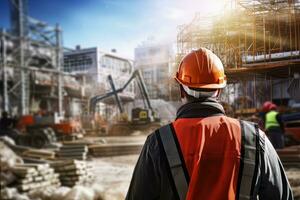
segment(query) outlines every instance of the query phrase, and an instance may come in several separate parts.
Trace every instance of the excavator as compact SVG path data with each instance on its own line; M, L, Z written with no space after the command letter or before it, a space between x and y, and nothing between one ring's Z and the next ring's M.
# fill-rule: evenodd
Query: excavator
M129 85L132 81L136 80L137 85L140 91L142 98L144 102L144 108L136 107L131 110L131 120L127 120L119 121L111 125L108 131L110 135L116 135L116 133L123 135L132 132L132 130L137 130L144 131L149 129L151 130L160 127L160 120L154 110L151 104L149 97L148 92L141 74L140 70L135 70L131 76L128 80L122 87L116 89L112 76L108 74L108 81L111 87L111 91L104 94L95 96L90 99L90 112L94 114L97 103L113 96L118 107L119 111L121 115L125 113L121 99L118 93L122 93Z
M55 115L47 115L42 114L38 115L24 115L19 118L16 123L16 127L11 127L4 133L16 141L16 144L26 146L30 146L38 148L42 148L57 141L57 139L62 140L66 140L73 139L74 136L81 136L84 132L80 122L75 120L67 120ZM94 114L97 103L110 97L115 97L115 100L121 114L122 115L126 114L123 107L119 94L123 92L133 80L135 80L141 92L144 102L145 108L134 108L131 112L131 121L123 120L113 124L107 130L108 134L113 135L117 133L122 135L132 133L132 130L149 131L160 127L159 119L156 115L151 105L146 87L143 79L139 71L135 70L129 79L124 85L123 87L116 89L114 82L111 75L108 76L108 80L111 87L111 91L105 94L95 96L90 99L90 113Z
M78 137L84 133L79 122L75 120L66 120L59 117L55 115L41 116L43 115L23 115L18 119L14 119L14 123L9 123L11 124L3 129L1 126L0 135L4 135L8 136L13 139L16 143L18 145L35 147L36 148L43 148L50 145L50 146L58 140L70 140ZM9 117L8 120L13 121Z

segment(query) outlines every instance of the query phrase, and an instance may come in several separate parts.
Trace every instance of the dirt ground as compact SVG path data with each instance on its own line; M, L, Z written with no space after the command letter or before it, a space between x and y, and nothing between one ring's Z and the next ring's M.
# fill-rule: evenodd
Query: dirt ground
M96 184L100 187L103 192L103 196L105 200L120 200L125 199L126 194L128 189L132 174L135 164L138 158L138 155L131 155L129 156L122 156L102 158L97 158L90 161L93 164L94 168L95 180Z
M95 179L98 186L102 187L103 195L104 199L115 200L120 200L125 198L129 185L134 167L136 162L138 158L138 155L132 155L128 156L124 156L101 158L97 158L90 161L94 165L95 175ZM300 169L287 169L287 175L293 188L293 192L296 200L300 200Z

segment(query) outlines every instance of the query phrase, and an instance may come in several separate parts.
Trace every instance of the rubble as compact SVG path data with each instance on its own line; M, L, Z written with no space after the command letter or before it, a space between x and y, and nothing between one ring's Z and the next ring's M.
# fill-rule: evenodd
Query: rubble
M32 191L26 194L21 194L15 189L17 188L6 188L2 190L1 191L1 199L6 200L104 200L103 195L103 189L98 185L93 185L92 187L80 186L76 186L72 188L66 187L59 187L59 188L51 186L44 189L40 189L38 190ZM108 198L111 200L118 200L115 198Z
M17 189L15 188L4 188L0 190L2 191L1 192L0 195L1 199L6 200L30 200L30 199L27 195L18 193Z
M23 163L23 160L12 151L4 142L0 141L0 181L1 191L8 185L14 182L16 179L15 175L9 169L17 163Z
M0 141L0 161L1 171L5 171L6 170L12 166L13 166L17 163L21 163L23 162L21 158L14 153L4 142Z

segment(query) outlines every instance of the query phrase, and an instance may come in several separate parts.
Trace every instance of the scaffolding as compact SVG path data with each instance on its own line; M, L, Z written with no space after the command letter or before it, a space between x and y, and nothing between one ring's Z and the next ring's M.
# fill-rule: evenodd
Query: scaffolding
M205 47L211 50L220 57L225 67L226 74L231 84L238 84L240 87L232 86L230 95L240 96L244 96L245 98L242 108L259 107L263 101L274 99L273 90L274 82L288 82L288 85L292 83L300 72L300 4L299 0L231 0L226 3L230 5L230 9L224 9L224 12L216 16L203 16L197 13L194 19L188 24L180 26L177 37L177 61L180 61L185 54L200 47ZM294 87L294 90L300 90L299 87ZM233 92L233 89L238 91Z
M31 85L31 78L34 72L38 71L50 74L56 77L57 85L56 83L57 88L52 90L56 97L57 101L57 112L61 115L63 111L63 97L62 90L63 86L62 75L62 56L63 52L62 45L61 30L59 26L52 27L41 21L29 17L27 13L27 0L10 0L11 28L8 32L2 29L0 33L1 41L0 52L1 50L1 81L3 86L1 89L2 95L2 110L12 112L13 107L18 109L14 114L23 115L29 114L30 103L32 95L35 95L30 91Z

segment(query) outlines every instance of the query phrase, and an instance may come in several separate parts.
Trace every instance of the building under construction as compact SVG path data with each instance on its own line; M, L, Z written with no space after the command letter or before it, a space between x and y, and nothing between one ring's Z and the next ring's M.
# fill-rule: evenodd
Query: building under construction
M227 0L225 11L217 16L204 16L197 14L191 23L179 27L177 42L178 52L176 59L170 44L145 43L135 49L135 61L121 56L114 49L110 52L105 52L98 47L82 48L78 45L75 49L64 48L62 38L62 28L57 24L53 26L29 16L27 6L29 0L5 0L9 2L10 26L7 30L0 28L0 111L2 115L0 119L0 199L125 199L134 167L138 159L142 160L145 152L150 162L144 166L150 167L157 163L163 163L163 156L158 160L153 159L147 146L143 147L151 138L150 133L156 132L159 144L162 136L158 128L175 120L177 107L179 108L178 119L181 114L178 87L172 87L171 68L185 55L195 48L206 47L215 52L223 61L229 82L223 93L222 99L226 114L257 122L259 109L264 101L271 100L280 106L280 114L286 111L297 111L300 107L300 4L299 0ZM284 121L286 148L278 149L278 154L287 170L287 174L296 197L300 197L299 173L300 163L300 114L296 112L287 115L288 120ZM209 142L218 137L206 133L210 126L198 127L203 117L191 129L204 133L199 146L206 146L204 137L209 136ZM191 139L188 155L199 161L202 156L195 151ZM237 150L237 143L234 146L217 141L210 143L219 147L226 146ZM176 138L175 127L168 140L174 137L174 145L179 149L181 144ZM163 145L153 144L153 148L163 154ZM211 160L214 166L218 162L215 152L210 152L215 158ZM237 154L237 159L243 162L248 159ZM226 154L220 154L222 161L228 161ZM219 125L217 121L216 126L226 129L232 127ZM195 110L200 114L208 110ZM151 175L150 178L156 182L157 178ZM243 149L241 145L241 154L245 154ZM184 120L182 124L190 124ZM256 146L260 142L256 138ZM185 161L180 154L180 160ZM64 13L65 7L61 6ZM209 158L208 153L204 158Z
M64 104L63 92L67 92L70 97L80 98L80 84L69 74L63 72L62 68L63 60L62 31L58 25L51 26L44 22L35 19L28 16L27 5L27 0L12 0L10 3L10 20L11 28L7 31L3 29L0 34L1 36L1 82L3 86L1 89L1 97L2 109L11 113L17 116L25 115L36 112L41 109L58 113L58 115L62 115Z
M279 105L297 107L296 101L300 99L299 93L300 89L299 83L300 61L300 4L298 0L279 1L275 0L271 1L259 0L255 1L245 0L234 0L227 1L223 12L217 16L203 16L198 13L190 23L179 27L179 32L177 36L178 55L177 60L179 61L187 52L200 47L206 47L216 53L221 59L226 69L226 74L231 85L225 92L223 100L233 104L236 110L252 108L259 108L264 101L272 100Z

